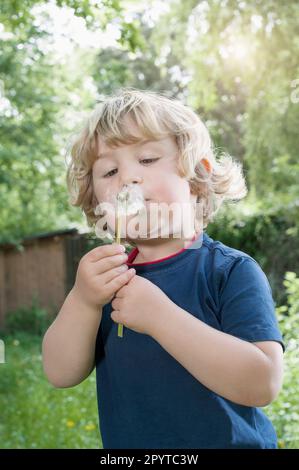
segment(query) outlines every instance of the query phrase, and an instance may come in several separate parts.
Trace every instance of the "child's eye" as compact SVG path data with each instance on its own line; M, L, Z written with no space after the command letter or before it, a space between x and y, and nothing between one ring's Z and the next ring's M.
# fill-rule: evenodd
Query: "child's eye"
M150 159L144 159L140 161L142 162L150 162L158 160L158 158L152 158Z
M115 169L108 172L108 173L104 175L104 179L105 178L113 175L110 174L112 173L117 170Z
M139 161L142 162L146 162L146 164L154 161L159 160L159 158L151 158L149 159L144 159ZM108 172L108 173L104 175L104 178L108 177L113 176L113 172L117 171L118 170L114 169Z

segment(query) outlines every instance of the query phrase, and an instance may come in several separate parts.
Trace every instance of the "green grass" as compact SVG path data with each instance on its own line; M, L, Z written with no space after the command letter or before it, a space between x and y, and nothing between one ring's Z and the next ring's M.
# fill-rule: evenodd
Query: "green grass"
M98 419L96 399L96 384L95 373L91 374L83 383L75 387L67 389L54 389L47 381L43 373L41 355L41 337L28 333L17 332L4 337L6 364L0 364L0 449L33 448L68 448L72 449L81 448L103 448L98 425ZM285 370L283 387L277 399L263 410L271 419L278 435L278 444L280 448L299 448L299 403L298 396L299 370L298 337L299 314L295 302L291 300L291 304L297 309L289 309L290 317L284 317L280 322L288 348L285 354Z
M16 333L9 336L4 337L6 364L0 364L0 448L4 449L15 448L103 448L99 430L96 397L96 381L94 372L81 384L75 387L67 389L54 389L47 381L43 373L41 353L41 337L27 333Z

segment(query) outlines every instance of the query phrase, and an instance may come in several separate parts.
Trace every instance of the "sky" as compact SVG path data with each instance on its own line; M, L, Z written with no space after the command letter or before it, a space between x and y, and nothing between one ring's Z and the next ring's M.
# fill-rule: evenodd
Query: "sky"
M98 49L104 49L108 47L117 47L117 41L120 36L120 32L117 18L110 24L108 24L106 31L90 31L86 28L84 19L79 17L75 16L72 9L68 7L58 7L53 0L50 0L47 4L39 5L33 8L33 12L36 17L35 24L50 33L54 39L50 46L44 39L41 46L45 51L49 48L56 53L57 58L62 60L67 55L71 54L75 47L79 45L84 48L87 47ZM143 12L143 20L150 26L154 26L160 15L169 10L169 2L158 0L152 0L147 3L147 8L144 12L144 2L124 1L122 3L125 8L124 19L127 21L133 20L137 12Z

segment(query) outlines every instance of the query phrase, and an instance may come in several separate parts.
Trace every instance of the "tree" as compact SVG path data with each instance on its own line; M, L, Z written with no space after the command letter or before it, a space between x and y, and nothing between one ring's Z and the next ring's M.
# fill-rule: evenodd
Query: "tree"
M283 202L290 203L298 197L298 165L297 161L299 105L291 101L292 85L295 79L299 78L297 28L299 17L299 4L295 0L279 3L270 0L263 2L256 0L247 1L229 0L196 1L192 0L183 1L173 0L168 13L164 15L156 29L155 37L161 49L167 45L176 55L181 66L190 77L187 102L197 110L206 120L214 138L216 146L224 148L244 162L249 184L253 193L260 199L268 200L270 204Z
M24 235L51 229L60 228L68 224L70 220L80 220L80 215L70 207L66 190L65 177L64 144L71 127L65 119L71 103L73 115L79 105L73 104L74 96L79 97L80 106L87 109L92 93L86 93L83 84L85 77L80 66L70 73L71 65L58 63L50 47L52 35L45 26L49 20L45 11L42 23L37 21L34 8L48 3L40 0L12 1L4 0L1 4L0 19L0 91L0 161L1 165L0 182L0 241L18 242ZM136 23L128 24L123 16L123 12L117 0L106 0L94 2L71 0L56 0L56 6L72 8L75 15L83 17L90 28L100 27L104 29L112 18L119 17L121 34L119 40L123 47L135 48L139 40ZM78 61L88 69L90 61L81 54L79 49L74 55L72 63ZM48 45L45 52L44 44Z

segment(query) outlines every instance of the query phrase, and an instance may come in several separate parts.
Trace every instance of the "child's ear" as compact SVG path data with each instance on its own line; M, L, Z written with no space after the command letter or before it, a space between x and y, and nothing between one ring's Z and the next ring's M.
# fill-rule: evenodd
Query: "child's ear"
M207 159L203 158L202 157L201 162L204 166L208 173L211 173L212 168L210 163Z

